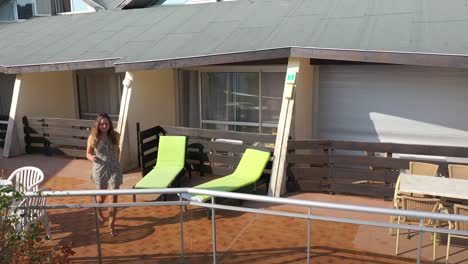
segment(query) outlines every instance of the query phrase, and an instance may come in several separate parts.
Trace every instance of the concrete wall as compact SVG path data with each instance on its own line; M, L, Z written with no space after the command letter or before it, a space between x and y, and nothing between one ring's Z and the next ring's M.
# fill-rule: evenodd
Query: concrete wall
M138 151L136 127L136 123L139 122L142 130L153 127L157 125L176 125L176 105L175 92L176 88L175 79L175 70L169 69L167 70L156 70L131 72L132 79L130 87L124 86L121 107L121 118L127 118L123 125L125 131L120 131L123 135L122 144L122 154L121 163L125 171L126 170L137 167L138 161ZM128 73L124 85L129 77Z
M4 152L4 156L12 156L24 153L24 139L22 119L23 116L37 116L67 118L77 118L78 116L75 97L74 76L72 71L66 71L64 72L29 73L19 74L16 77L10 112L10 120Z

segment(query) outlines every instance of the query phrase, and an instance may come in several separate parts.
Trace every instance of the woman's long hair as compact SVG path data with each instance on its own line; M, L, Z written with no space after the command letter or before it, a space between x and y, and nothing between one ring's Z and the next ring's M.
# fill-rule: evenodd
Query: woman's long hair
M119 135L114 129L113 124L108 114L106 113L101 113L103 114L99 114L93 125L91 129L92 147L95 148L99 140L99 136L101 132L100 133L99 126L101 120L106 119L108 120L109 124L108 136L111 141L113 146L115 146L119 144Z

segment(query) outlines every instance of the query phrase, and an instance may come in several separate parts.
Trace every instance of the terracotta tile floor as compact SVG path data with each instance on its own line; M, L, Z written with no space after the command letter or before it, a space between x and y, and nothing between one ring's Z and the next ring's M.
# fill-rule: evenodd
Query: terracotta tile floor
M220 211L216 213L217 237L217 263L306 263L307 220L228 211ZM117 237L111 237L105 225L101 227L103 263L180 263L181 257L179 207L175 206L165 207L145 207L123 208L119 210L116 226L119 233ZM401 236L400 256L394 256L395 237L387 235L387 229L349 224L312 221L311 263L415 263L416 254L417 236L407 239L405 234ZM15 168L27 165L40 167L46 173L46 182L41 186L55 190L94 189L94 185L90 181L91 165L88 161L38 155L25 155L13 158L0 158L0 166L6 176ZM73 263L97 263L96 234L93 209L48 210L53 236L51 244L71 242L76 253L73 257ZM211 221L207 220L206 210L191 206L183 215L184 219L185 263L212 263L212 248ZM374 206L390 208L391 204L382 200L351 196L304 193L287 195L292 198ZM378 221L387 221L389 217L376 215L365 215L358 213L313 209L313 214L330 215ZM455 240L450 259L452 263L468 263L468 255L467 244ZM247 202L244 206L292 212L306 212L306 209L289 206L275 206L259 203ZM88 197L70 197L66 198L50 198L47 203L91 203L92 199ZM423 241L423 257L426 263L431 263L431 243L429 234L425 234ZM139 171L125 174L123 188L130 188L140 177ZM443 264L445 255L445 239L437 249L438 261ZM195 176L190 182L186 182L185 186L191 186L207 179ZM139 201L152 200L158 196L138 196ZM131 196L121 196L120 201L131 202Z

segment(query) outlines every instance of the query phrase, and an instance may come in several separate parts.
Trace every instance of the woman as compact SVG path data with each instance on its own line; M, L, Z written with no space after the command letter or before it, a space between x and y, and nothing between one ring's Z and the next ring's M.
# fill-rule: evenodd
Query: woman
M122 175L119 160L119 155L120 151L119 144L119 134L114 129L112 123L108 114L104 113L98 116L92 128L87 144L87 159L93 162L93 168L91 178L99 189L118 189L122 183ZM116 236L115 228L116 208L112 206L109 210L109 229L112 236ZM101 225L106 220L100 208L98 208L98 215ZM97 196L97 203L104 203L106 196ZM110 199L112 203L116 203L119 197L115 196L111 196Z

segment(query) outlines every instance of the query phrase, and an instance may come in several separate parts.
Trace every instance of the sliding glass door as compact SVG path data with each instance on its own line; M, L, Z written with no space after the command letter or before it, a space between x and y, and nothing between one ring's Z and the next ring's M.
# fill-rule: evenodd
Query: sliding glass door
M179 75L179 115L180 125L194 127L197 119L197 127L220 130L261 133L276 133L281 105L281 101L284 84L285 72L281 66L267 70L255 69L250 68L246 71L232 71L220 69L194 71L180 70ZM198 112L195 111L198 106Z

